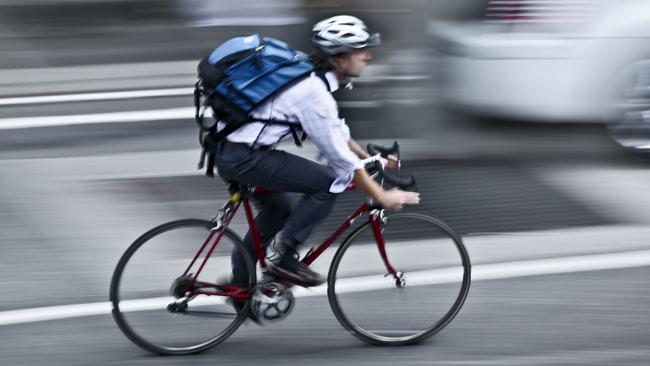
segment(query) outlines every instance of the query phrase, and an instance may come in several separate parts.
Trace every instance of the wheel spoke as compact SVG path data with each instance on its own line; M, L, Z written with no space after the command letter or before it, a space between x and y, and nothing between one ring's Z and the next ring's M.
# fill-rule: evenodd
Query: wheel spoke
M385 344L401 344L417 342L439 331L451 321L462 305L469 289L470 273L469 259L460 238L442 223L425 215L410 213L402 213L389 216L383 228L383 235L387 256L381 255L373 243L374 237L369 223L360 227L347 238L336 253L329 273L328 296L337 319L356 336L367 342ZM383 257L389 258L391 266L397 271L402 271L406 286L397 286L395 277L391 274L386 275L387 269ZM374 252L368 249L374 247Z
M217 279L229 276L232 272L230 255L233 249L243 250L241 239L227 229L206 262L207 250L198 256L197 252L204 243L213 225L206 220L180 220L159 226L144 234L134 242L120 259L111 283L111 299L114 317L118 325L128 338L141 347L150 351L163 354L187 354L203 351L223 341L239 327L246 317L246 312L237 313L226 296L216 296L212 294L198 294L187 288L194 275L188 279L181 275L186 271L193 258L197 257L196 266L189 273L197 273L198 264L206 263L197 279L196 284L214 284ZM256 280L251 258L245 257L251 281L247 287L253 288Z

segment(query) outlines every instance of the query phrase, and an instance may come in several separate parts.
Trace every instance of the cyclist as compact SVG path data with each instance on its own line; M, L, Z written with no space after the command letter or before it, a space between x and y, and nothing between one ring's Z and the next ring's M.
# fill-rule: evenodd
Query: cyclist
M259 212L255 220L265 248L282 229L278 242L281 255L279 260L268 267L268 275L306 287L322 284L326 279L298 261L297 251L318 223L330 213L338 194L344 191L348 183L353 182L359 190L387 209L399 210L406 204L419 204L419 194L395 189L385 191L369 177L360 160L369 156L350 135L350 131L343 118L339 118L337 104L331 93L335 92L341 83L349 83L351 78L358 77L372 58L371 48L382 44L379 33L371 34L362 20L352 16L340 15L323 20L314 25L311 40L316 49L312 59L318 71L296 83L253 111L252 115L259 118L295 121L310 138L328 163L328 167L275 148L277 144L292 133L288 126L257 123L249 123L229 135L219 144L215 162L221 176L267 188L272 191L253 196L253 201ZM247 282L246 266L241 254L236 250L232 253L233 271L233 283L242 284ZM292 210L286 191L305 194ZM256 258L250 231L243 240L252 258ZM396 167L397 161L391 157L388 167Z

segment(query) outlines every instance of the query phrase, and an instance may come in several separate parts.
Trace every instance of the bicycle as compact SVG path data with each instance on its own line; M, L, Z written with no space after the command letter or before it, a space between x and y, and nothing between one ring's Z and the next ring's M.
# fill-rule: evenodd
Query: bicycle
M132 342L146 350L159 354L174 355L197 353L208 349L227 339L250 316L268 322L284 319L293 309L295 302L291 284L264 276L268 258L260 240L249 199L253 194L263 194L264 189L232 181L229 185L230 196L211 220L189 219L168 222L149 230L133 242L120 259L113 274L110 290L113 317L121 330ZM326 287L330 306L340 324L359 339L374 345L401 345L417 343L437 333L450 323L464 303L470 287L471 266L468 254L459 235L438 219L419 213L388 213L368 199L325 240L302 256L302 262L309 266L362 216L368 214L368 219L352 231L341 243L331 261ZM371 176L382 184L386 181L405 189L415 185L413 177L395 177L383 171L382 157L400 152L396 142L391 148L368 144L368 150L372 156L364 161ZM231 272L230 253L235 246L243 254L250 279L245 286L224 285L213 281ZM254 244L259 267L244 253L242 240L229 226L239 207L243 206ZM311 291L322 291L324 286Z

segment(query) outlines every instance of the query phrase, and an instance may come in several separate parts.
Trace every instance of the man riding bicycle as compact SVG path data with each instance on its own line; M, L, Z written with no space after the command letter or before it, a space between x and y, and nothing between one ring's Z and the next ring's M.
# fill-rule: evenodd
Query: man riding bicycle
M343 15L326 19L314 25L311 40L317 51L312 57L317 71L283 91L253 111L251 116L262 119L274 119L298 122L328 163L328 167L275 148L286 137L292 136L289 126L256 122L246 124L230 134L219 144L215 162L221 176L267 188L271 191L251 197L259 212L255 220L265 248L282 229L279 239L280 259L268 267L267 274L305 287L321 285L326 279L299 262L297 252L318 223L325 219L331 211L338 195L352 182L362 192L386 209L399 210L406 204L419 204L419 194L395 189L385 191L367 174L361 160L369 156L350 135L350 131L343 118L339 118L337 104L331 93L335 92L341 83L346 83L360 75L373 56L369 48L381 45L380 34L370 34L363 21L353 16ZM236 248L232 254L233 270L233 283L247 283L245 261ZM304 194L293 210L286 192L295 192ZM252 258L256 258L250 231L243 241ZM397 161L389 159L388 167L396 167Z

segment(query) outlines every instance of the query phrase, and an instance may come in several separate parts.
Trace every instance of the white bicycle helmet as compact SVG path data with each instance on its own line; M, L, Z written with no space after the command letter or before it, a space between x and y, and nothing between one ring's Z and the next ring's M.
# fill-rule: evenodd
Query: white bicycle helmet
M370 34L364 22L358 18L348 15L339 15L321 21L314 25L312 32L312 43L320 50L328 55L332 55L381 45L381 37L379 33Z

